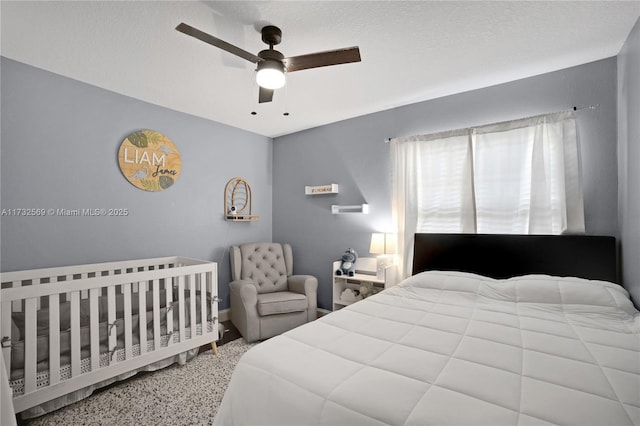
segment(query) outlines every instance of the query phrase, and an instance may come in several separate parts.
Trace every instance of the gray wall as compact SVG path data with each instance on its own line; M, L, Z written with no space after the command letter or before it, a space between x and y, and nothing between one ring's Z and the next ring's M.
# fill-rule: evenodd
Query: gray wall
M630 292L635 304L640 307L640 19L635 25L618 57L618 108L619 212L623 283Z
M231 244L261 240L290 242L294 247L295 273L315 274L320 280L319 306L328 309L331 304L331 262L350 246L362 255L367 257L370 233L391 227L389 147L383 139L484 124L559 110L575 105L600 104L599 109L577 112L583 171L587 233L618 235L616 128L616 57L510 83L397 108L277 138L273 143L268 138L149 104L2 58L0 198L1 208L129 208L128 218L88 217L1 217L0 259L2 271L177 254L218 261L222 308L228 307L228 255L223 250ZM122 177L115 159L120 142L132 131L147 128L160 131L172 139L182 153L183 171L177 183L166 191L152 194L135 188ZM638 256L638 149L638 120L626 119L621 122L620 148L628 149L628 156L621 155L620 215L624 257ZM256 223L229 223L222 219L224 184L232 177L243 176L252 184L255 212L262 217ZM638 87L638 24L626 45L627 55L620 55L621 106L629 118L638 116L638 97L623 95ZM330 204L370 204L371 214L330 215ZM304 196L304 186L338 183L341 191L338 195ZM638 262L625 262L625 280L638 298Z
M1 209L24 208L128 208L128 217L1 217L1 270L5 271L160 256L181 255L219 262L219 288L222 299L221 308L228 307L229 260L225 248L234 243L258 240L270 241L272 228L272 141L265 137L149 104L10 60L1 58ZM175 185L161 192L145 192L131 185L121 174L117 161L118 147L128 134L139 129L153 129L168 136L179 149L182 159L182 173ZM260 216L260 221L251 223L231 223L223 220L224 187L227 181L236 176L244 177L252 185L254 212Z
M415 135L490 123L561 110L574 106L600 104L598 109L580 111L577 118L582 165L586 228L589 234L617 235L618 224L616 129L616 57L513 82L393 109L281 137L274 139L273 188L273 241L290 242L294 249L294 268L296 272L315 274L319 280L319 307L331 309L331 262L339 257L346 248L353 247L362 256L368 256L370 232L387 230L391 224L391 201L389 147L383 138ZM330 204L355 204L370 203L371 214L331 215ZM340 193L336 195L304 196L304 186L336 183L340 185Z

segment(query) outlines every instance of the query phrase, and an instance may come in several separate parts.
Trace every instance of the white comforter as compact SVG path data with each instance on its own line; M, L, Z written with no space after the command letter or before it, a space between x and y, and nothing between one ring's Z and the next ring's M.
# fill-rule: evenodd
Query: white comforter
M218 425L299 425L322 424L349 425L528 425L535 424L612 425L640 425L640 316L622 287L607 282L533 275L505 280L496 280L465 273L433 271L417 275L386 291L260 344L245 354L237 366L214 423Z

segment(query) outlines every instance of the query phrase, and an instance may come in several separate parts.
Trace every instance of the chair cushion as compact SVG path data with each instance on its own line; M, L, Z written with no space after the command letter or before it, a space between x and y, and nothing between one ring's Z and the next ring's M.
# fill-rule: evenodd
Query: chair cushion
M304 295L287 291L282 292L275 292L258 294L257 299L257 308L259 315L264 316L305 311L309 305L306 298Z

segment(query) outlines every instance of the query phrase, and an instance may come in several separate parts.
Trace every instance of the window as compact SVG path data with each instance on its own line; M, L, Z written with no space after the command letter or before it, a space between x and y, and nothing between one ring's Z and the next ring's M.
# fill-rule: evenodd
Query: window
M413 234L417 232L450 233L549 234L560 234L564 232L584 232L584 213L578 163L575 118L573 110L485 126L392 140L393 191L394 213L404 271L409 272L412 255Z

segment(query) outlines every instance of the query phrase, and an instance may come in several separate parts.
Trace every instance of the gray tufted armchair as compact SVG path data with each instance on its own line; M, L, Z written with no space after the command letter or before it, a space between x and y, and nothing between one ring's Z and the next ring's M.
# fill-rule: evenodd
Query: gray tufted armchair
M290 244L266 243L249 243L238 246L232 246L230 250L231 274L233 280L230 284L231 318L233 324L248 342L267 339L317 318L317 279L309 275L293 275L293 257Z

